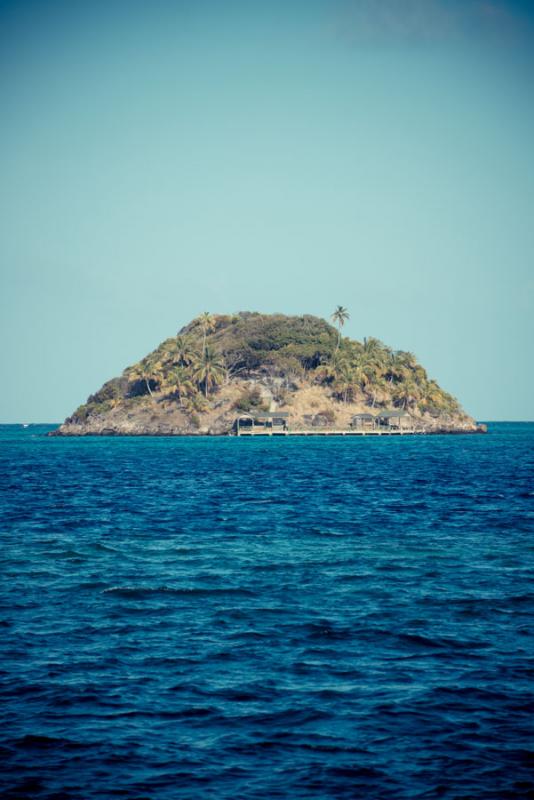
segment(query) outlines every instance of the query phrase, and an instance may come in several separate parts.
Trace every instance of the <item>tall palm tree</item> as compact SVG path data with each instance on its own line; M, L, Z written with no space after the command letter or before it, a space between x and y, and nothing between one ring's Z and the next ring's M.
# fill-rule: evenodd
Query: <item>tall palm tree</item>
M214 331L215 325L215 319L213 315L208 312L203 312L199 318L201 324L203 328L203 353L206 349L206 341L208 332Z
M341 338L341 330L345 323L350 317L350 315L347 309L340 305L338 305L335 310L331 316L332 321L338 326L338 339L336 347L336 351L338 349L340 344Z
M221 354L207 344L202 355L194 366L193 376L199 385L203 387L205 396L207 399L210 388L223 382L225 375L226 369L224 360Z

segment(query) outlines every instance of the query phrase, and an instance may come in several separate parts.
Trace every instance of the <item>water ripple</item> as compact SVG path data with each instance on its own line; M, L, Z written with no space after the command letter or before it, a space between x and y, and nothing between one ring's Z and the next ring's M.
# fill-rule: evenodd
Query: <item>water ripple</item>
M488 436L272 441L224 439L48 439L44 429L0 427L0 507L3 579L0 590L0 794L9 800L211 799L340 798L375 800L499 800L534 797L532 724L534 661L533 633L534 425L496 425Z

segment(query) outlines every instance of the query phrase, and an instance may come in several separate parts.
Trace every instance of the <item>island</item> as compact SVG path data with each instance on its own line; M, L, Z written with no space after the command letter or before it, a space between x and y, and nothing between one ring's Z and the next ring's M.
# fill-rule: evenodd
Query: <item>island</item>
M395 350L373 337L358 342L342 335L342 329L349 315L340 305L332 315L333 324L313 315L293 316L245 312L230 315L203 313L137 363L126 368L121 375L108 381L51 434L61 436L112 435L228 435L245 436L268 435L387 435L483 432L485 428L464 412L456 399L441 388L410 352Z

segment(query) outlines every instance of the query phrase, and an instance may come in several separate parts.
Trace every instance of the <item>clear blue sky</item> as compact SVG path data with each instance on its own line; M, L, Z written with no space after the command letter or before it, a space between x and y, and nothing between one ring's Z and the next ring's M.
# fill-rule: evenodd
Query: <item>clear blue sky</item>
M63 2L0 0L0 168L1 366L0 421L60 421L97 388L202 311L227 312L242 310L328 315L339 302L352 312L345 332L352 337L377 336L395 348L414 351L431 374L478 419L533 419L534 274L534 25L528 3L493 0L332 0L227 2L223 0L100 0Z

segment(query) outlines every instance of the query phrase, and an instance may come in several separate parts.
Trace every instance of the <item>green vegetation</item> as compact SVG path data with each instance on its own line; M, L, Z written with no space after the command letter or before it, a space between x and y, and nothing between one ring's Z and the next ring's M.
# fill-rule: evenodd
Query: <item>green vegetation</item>
M393 406L408 410L417 408L421 411L437 414L446 413L460 413L460 408L457 402L452 396L441 390L435 381L429 379L425 370L417 361L413 354L405 351L394 351L376 338L366 338L362 343L348 339L342 339L339 349L334 352L330 363L319 367L315 372L317 382L331 385L333 392L340 401L347 402L362 399L369 407L382 406Z
M268 406L263 400L261 392L256 386L251 389L244 389L234 404L234 408L239 411L249 411L253 409L260 411L268 411Z
M335 310L331 317L332 321L338 326L338 339L336 349L338 349L341 341L341 331L346 321L351 317L347 309L340 305L338 305Z
M392 349L375 338L367 338L360 342L342 336L341 331L350 314L342 305L331 315L337 329L324 320L310 315L294 316L245 312L233 315L215 315L205 312L143 359L125 370L122 376L108 382L74 413L72 419L83 421L92 415L111 411L118 406L135 407L140 403L174 402L196 425L202 412L212 407L222 387L251 379L267 382L278 405L291 403L293 392L302 385L321 386L332 399L342 404L353 402L373 408L395 407L438 416L462 413L458 403L431 379L412 353ZM244 383L234 408L245 411L251 408L264 408L261 393Z
M207 400L209 390L223 382L226 372L226 367L224 359L221 354L212 347L205 344L204 349L200 357L193 365L193 377L196 382L198 387L203 389Z

